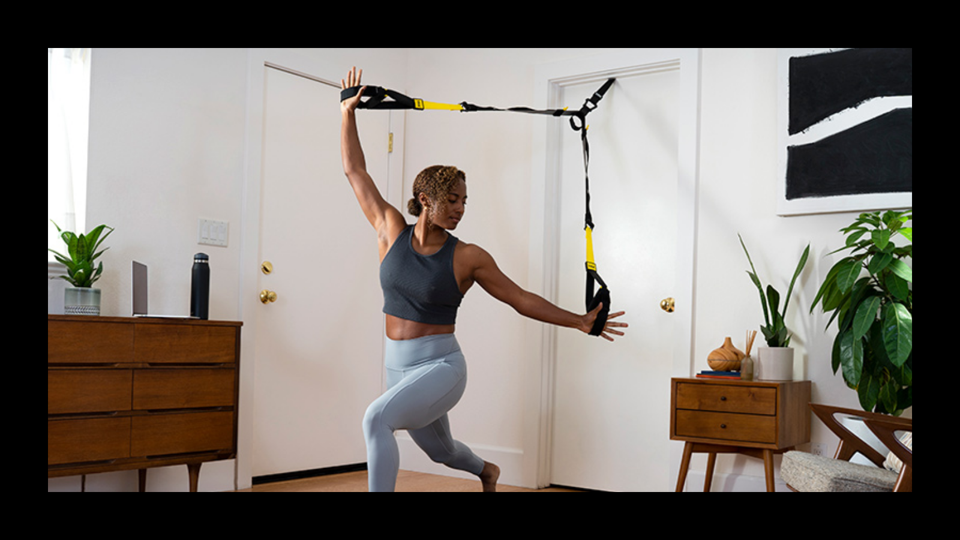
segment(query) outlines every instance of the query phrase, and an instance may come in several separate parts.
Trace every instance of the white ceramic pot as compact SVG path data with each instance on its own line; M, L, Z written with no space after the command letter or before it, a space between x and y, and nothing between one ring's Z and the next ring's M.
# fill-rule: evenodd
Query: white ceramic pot
M758 347L758 358L759 372L757 378L760 380L793 380L793 371L794 349L789 347Z

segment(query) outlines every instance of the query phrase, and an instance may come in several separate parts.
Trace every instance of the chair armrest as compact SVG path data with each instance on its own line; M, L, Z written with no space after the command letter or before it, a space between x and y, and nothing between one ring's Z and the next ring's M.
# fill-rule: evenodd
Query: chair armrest
M893 454L902 461L905 466L912 468L912 450L901 442L895 431L908 431L912 433L912 419L903 419L895 418L899 421L892 421L886 418L865 418L866 425ZM905 420L909 423L906 424L902 423Z
M881 414L814 403L810 403L811 409L825 425L829 429L841 439L835 455L834 459L848 461L857 451L881 468L886 458L841 424L833 415L841 414L859 417L864 419L866 424L892 451L895 447L898 451L905 448L897 441L897 444L890 444L879 435L878 431L888 433L892 439L896 440L893 431L900 430L907 430L912 431L912 420ZM904 460L896 450L895 453L908 467L912 468L912 452ZM876 430L871 426L877 426Z

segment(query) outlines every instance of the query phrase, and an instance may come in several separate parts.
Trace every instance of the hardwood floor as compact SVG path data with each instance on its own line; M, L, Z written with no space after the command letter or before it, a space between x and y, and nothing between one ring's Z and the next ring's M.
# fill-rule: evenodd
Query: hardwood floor
M367 492L367 471L358 471L331 475L256 485L251 488L240 490L242 492ZM476 480L469 480L429 474L400 470L396 487L396 492L480 492L480 482ZM554 487L537 490L499 484L498 492L579 492L575 489Z

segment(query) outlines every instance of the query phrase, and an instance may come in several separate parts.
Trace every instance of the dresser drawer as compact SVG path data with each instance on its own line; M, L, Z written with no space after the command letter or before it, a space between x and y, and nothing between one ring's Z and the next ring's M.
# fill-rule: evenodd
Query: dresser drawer
M127 411L131 408L131 370L91 369L89 370L48 370L48 414L91 413Z
M104 461L130 457L130 447L131 418L104 418L65 420L48 420L48 465L70 463Z
M675 413L675 431L677 436L717 439L728 441L763 443L774 443L777 439L777 424L776 417L772 416L685 410L677 409Z
M753 414L772 415L777 415L777 388L737 385L678 383L676 390L676 408L705 411L730 412Z
M198 325L145 324L136 326L135 353L136 361L148 363L236 363L237 335L237 328Z
M234 369L135 369L133 388L133 409L138 410L154 410L230 406L234 406L235 386L236 373Z
M234 412L203 412L201 413L167 414L134 417L131 438L131 453L135 456L156 456L207 451L234 450Z
M48 321L48 363L119 363L132 361L134 349L134 329L132 324L105 322L82 322Z

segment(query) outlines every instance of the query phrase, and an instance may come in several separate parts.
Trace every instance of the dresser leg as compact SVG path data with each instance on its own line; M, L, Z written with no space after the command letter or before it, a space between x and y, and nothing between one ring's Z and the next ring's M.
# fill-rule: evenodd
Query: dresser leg
M706 473L703 492L710 492L712 482L712 478L714 470L716 459L716 452L709 452L706 470Z
M188 469L190 486L190 492L197 492L198 486L199 475L201 464L197 463L195 464L187 464Z
M766 487L767 492L775 492L774 479L774 474L773 451L765 449L763 452L763 458L765 471Z
M147 469L143 468L138 470L139 474L139 492L144 492L146 491L145 487L146 485Z
M685 442L683 455L676 488L676 492L683 492L684 485L693 449L693 444L690 442Z

